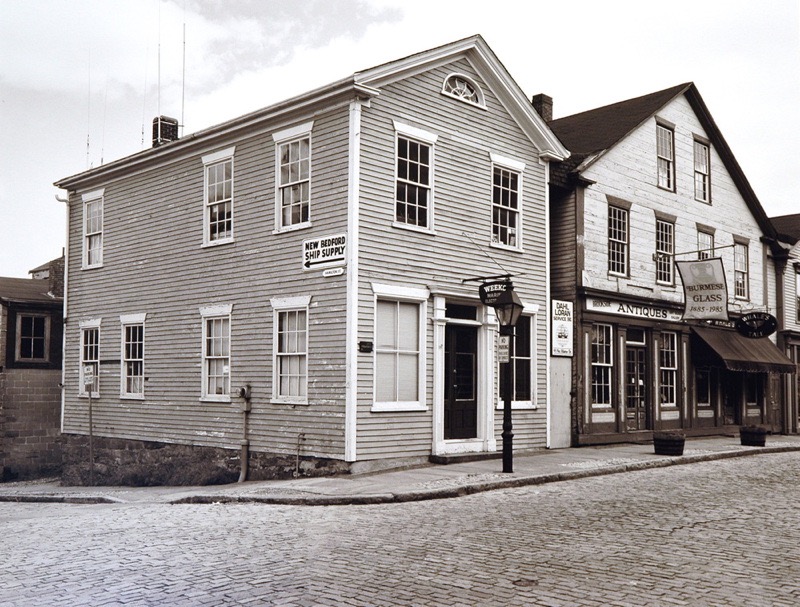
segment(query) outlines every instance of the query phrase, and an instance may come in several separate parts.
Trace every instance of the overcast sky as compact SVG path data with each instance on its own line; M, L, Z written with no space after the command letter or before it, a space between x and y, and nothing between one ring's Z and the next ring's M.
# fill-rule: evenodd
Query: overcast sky
M186 135L379 64L475 34L483 36L528 97L541 92L552 95L557 118L693 80L769 216L800 212L800 0L672 0L668 3L627 0L231 0L0 0L0 276L26 277L29 270L59 256L65 243L65 205L55 197L67 195L52 182L150 147L152 118L159 114L182 118Z

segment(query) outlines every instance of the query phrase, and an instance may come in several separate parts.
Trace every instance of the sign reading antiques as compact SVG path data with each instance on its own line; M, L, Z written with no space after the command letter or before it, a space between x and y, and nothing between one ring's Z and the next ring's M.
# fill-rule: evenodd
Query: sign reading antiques
M776 317L768 313L762 312L753 312L745 314L736 321L736 329L739 333L748 338L759 338L766 337L774 333L777 329L778 323Z
M586 308L587 312L599 312L609 314L656 320L677 321L681 321L681 314L663 306L647 304L636 304L617 301L593 298L586 298Z
M303 269L314 269L344 263L346 254L347 238L347 234L338 234L336 235L323 237L303 241Z
M676 262L679 271L683 282L685 306L683 319L722 320L728 320L727 302L728 298L727 287L723 265L721 258L709 258L701 260Z
M572 302L566 301L553 300L551 313L552 329L552 346L551 348L553 356L573 356L573 306Z

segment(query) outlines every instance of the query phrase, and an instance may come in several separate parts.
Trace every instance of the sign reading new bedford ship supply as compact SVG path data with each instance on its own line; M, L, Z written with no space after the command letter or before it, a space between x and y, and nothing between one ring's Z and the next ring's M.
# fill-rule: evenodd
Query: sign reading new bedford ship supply
M346 260L347 234L338 234L303 241L303 269L308 270L331 266L344 264Z

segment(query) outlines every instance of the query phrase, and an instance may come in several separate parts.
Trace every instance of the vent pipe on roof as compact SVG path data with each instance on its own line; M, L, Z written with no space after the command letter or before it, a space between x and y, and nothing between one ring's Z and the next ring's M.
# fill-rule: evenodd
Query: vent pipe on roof
M153 130L152 139L153 147L157 147L167 142L175 141L179 138L178 133L178 129L179 123L177 119L164 116L159 116L153 119Z

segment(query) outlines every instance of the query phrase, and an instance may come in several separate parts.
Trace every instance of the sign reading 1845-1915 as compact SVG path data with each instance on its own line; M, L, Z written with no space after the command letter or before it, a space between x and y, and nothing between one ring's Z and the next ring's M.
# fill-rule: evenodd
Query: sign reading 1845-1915
M303 269L308 270L315 269L344 264L346 260L347 234L338 234L303 241Z

